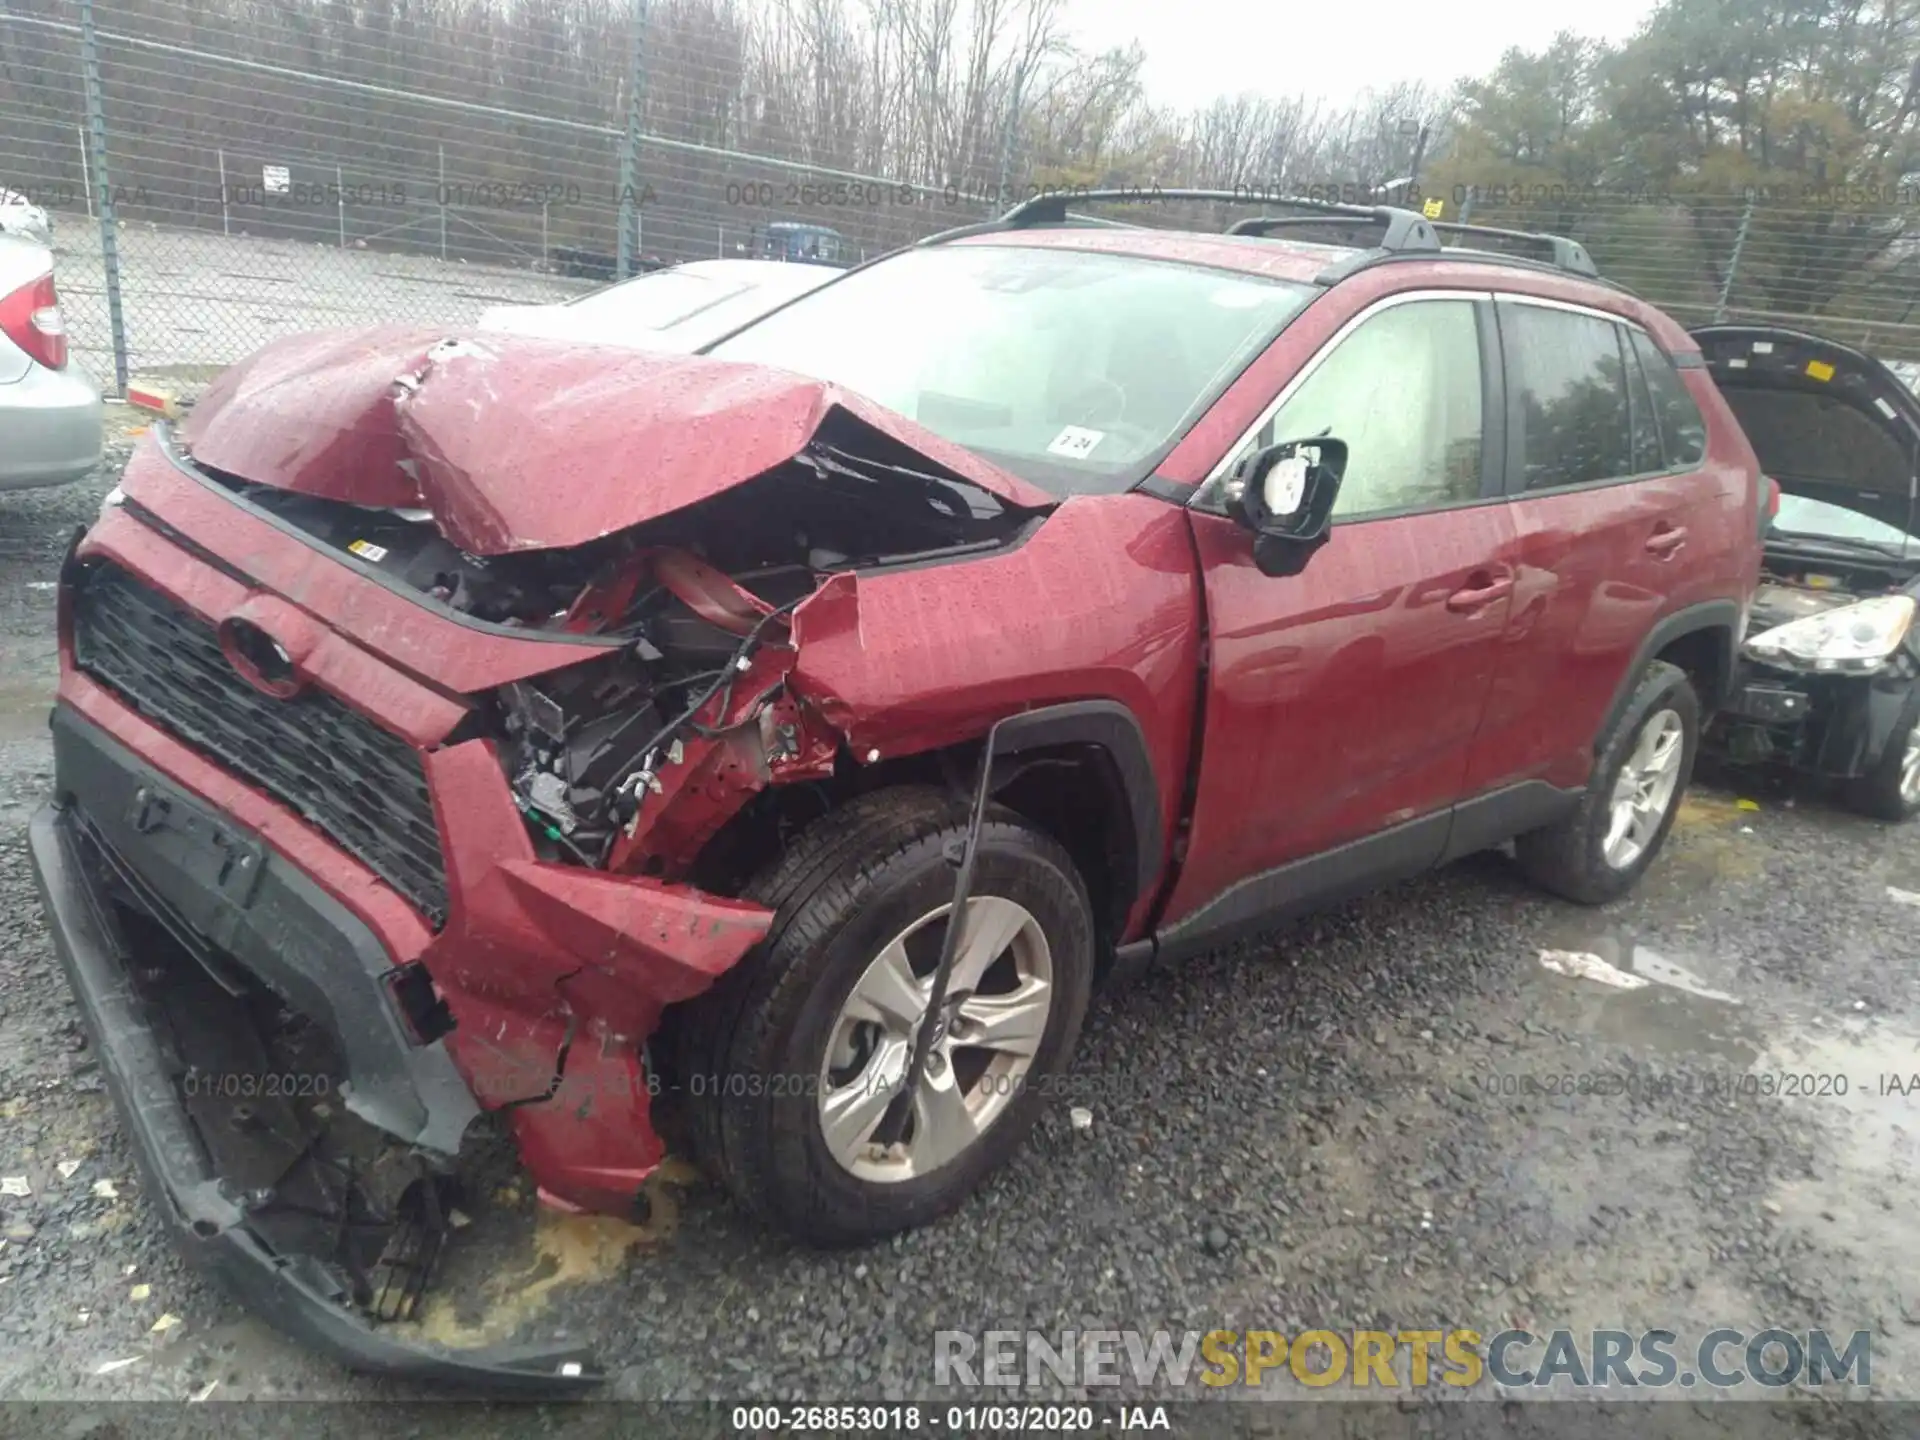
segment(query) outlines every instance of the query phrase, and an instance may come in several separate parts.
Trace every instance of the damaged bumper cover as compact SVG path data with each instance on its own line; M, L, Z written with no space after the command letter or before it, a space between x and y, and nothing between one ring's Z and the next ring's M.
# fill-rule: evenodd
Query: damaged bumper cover
M1733 689L1703 735L1703 748L1739 763L1782 763L1808 775L1838 780L1856 778L1870 773L1880 761L1906 711L1916 680L1898 670L1872 675L1812 675L1745 660L1737 670Z
M191 1260L287 1334L360 1370L493 1389L546 1391L591 1385L601 1378L587 1353L576 1349L503 1348L457 1351L399 1340L367 1318L329 1264L276 1244L256 1215L263 1195L217 1169L206 1134L183 1096L182 1066L194 1064L151 1001L105 876L110 871L138 872L151 885L154 908L172 924L188 923L168 898L179 898L207 913L224 904L217 864L196 881L192 872L241 836L226 822L217 822L99 730L63 711L55 719L63 796L34 815L29 830L30 853L59 956L159 1213ZM476 1107L444 1054L380 1035L377 981L332 987L343 1034L360 1025L356 1099L418 1128L422 1144L455 1143ZM291 867L262 849L239 853L251 862L248 935L320 934L348 947L364 929ZM170 807L169 823L140 833L137 811L160 799ZM301 954L295 951L276 978L300 981ZM255 958L257 948L241 937L237 946Z
M589 1354L573 1347L454 1349L415 1342L389 1322L412 1316L449 1232L442 1190L469 1124L482 1109L501 1110L546 1202L621 1214L664 1155L653 1129L639 1043L664 1004L699 989L765 932L764 914L669 887L532 863L499 774L459 769L491 758L477 745L439 755L450 823L455 921L411 956L393 906L365 906L382 889L345 854L78 675L66 674L53 720L57 796L30 824L30 851L55 944L158 1207L186 1254L282 1331L357 1369L494 1391L567 1391L601 1378ZM325 1064L266 1048L262 1004L313 1037ZM346 1158L323 1151L315 1109L293 1095L330 1100ZM460 1028L432 1040L413 1024L442 1004ZM398 993L425 972L435 977L425 1006ZM538 948L541 964L512 963Z

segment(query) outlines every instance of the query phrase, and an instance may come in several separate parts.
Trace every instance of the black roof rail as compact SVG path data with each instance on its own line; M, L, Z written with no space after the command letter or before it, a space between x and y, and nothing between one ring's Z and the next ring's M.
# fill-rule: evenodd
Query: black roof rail
M1229 225L1226 235L1259 238L1287 228L1323 227L1344 222L1351 228L1379 226L1383 232L1376 245L1332 265L1315 278L1325 285L1383 259L1442 254L1461 259L1472 257L1489 262L1534 263L1592 280L1601 278L1587 250L1575 240L1557 235L1433 220L1403 207L1344 203L1274 195L1242 189L1134 187L1040 194L1010 209L998 219L941 233L919 243L937 243L966 235L1041 226L1084 225L1127 227L1125 223L1069 211L1068 204L1116 204L1188 201L1283 207L1299 214L1250 216ZM1441 235L1518 241L1537 250L1534 258L1501 250L1481 251L1441 245Z
M1448 246L1443 248L1438 257L1449 262L1476 263L1548 274L1568 275L1567 268L1543 259L1504 252ZM1359 272L1381 264L1434 257L1428 252L1395 252L1369 249L1337 260L1315 275L1315 284L1330 286ZM1621 294L1639 298L1631 288L1605 276L1580 274L1580 278L1585 279Z
M1556 268L1589 278L1599 278L1599 272L1585 248L1577 242L1566 237L1542 232L1531 232L1453 222L1433 222L1433 228L1441 233L1524 242L1546 251L1543 257Z
M1265 236L1286 228L1329 227L1359 228L1381 226L1384 233L1371 248L1394 252L1438 252L1442 247L1431 223L1415 212L1391 207L1354 207L1343 207L1331 215L1316 214L1252 217L1233 223L1225 233L1234 236Z
M1390 207L1361 205L1280 197L1252 190L1145 187L1066 191L1038 195L1008 210L998 223L1011 228L1065 223L1069 204L1110 203L1114 204L1195 201L1251 206L1274 204L1383 223L1394 213Z

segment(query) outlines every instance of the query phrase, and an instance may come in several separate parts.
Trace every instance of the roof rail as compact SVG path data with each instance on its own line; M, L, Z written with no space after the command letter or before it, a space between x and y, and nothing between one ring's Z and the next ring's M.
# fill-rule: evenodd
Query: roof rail
M1069 204L1197 201L1242 205L1270 205L1304 213L1252 216L1232 223L1225 234L1259 237L1287 228L1323 227L1344 222L1350 228L1381 226L1384 234L1366 253L1330 267L1319 279L1324 284L1383 258L1444 253L1442 234L1521 242L1538 252L1532 257L1513 255L1511 251L1485 252L1495 259L1532 259L1562 271L1598 280L1600 273L1585 248L1571 238L1545 233L1430 220L1413 211L1396 206L1352 204L1272 195L1241 189L1162 188L1157 186L1074 191L1039 195L1011 208L1001 218L932 237L929 243L987 231L1061 225L1125 225L1068 210ZM1455 250L1464 259L1467 250Z
M1281 229L1336 226L1355 228L1382 226L1385 233L1370 247L1393 252L1437 252L1442 248L1431 223L1415 212L1391 207L1355 207L1342 207L1332 215L1257 216L1235 222L1225 233L1236 236L1265 236Z
M1330 287L1364 270L1395 262L1439 258L1450 263L1481 264L1548 274L1566 275L1573 272L1548 260L1507 252L1447 246L1436 257L1429 252L1395 252L1375 249L1356 252L1326 266L1315 275L1314 284ZM1605 276L1590 276L1582 273L1580 277L1618 293L1639 298L1631 288Z
M1061 224L1068 218L1068 205L1093 203L1136 204L1181 201L1201 201L1250 206L1272 203L1382 223L1392 211L1388 207L1281 198L1243 188L1236 190L1148 187L1134 187L1113 189L1064 191L1036 196L1008 210L998 223L1009 228Z
M1530 232L1453 222L1433 222L1433 228L1440 233L1526 242L1546 252L1541 258L1547 259L1554 267L1590 278L1598 278L1599 272L1585 248L1572 239L1543 232Z

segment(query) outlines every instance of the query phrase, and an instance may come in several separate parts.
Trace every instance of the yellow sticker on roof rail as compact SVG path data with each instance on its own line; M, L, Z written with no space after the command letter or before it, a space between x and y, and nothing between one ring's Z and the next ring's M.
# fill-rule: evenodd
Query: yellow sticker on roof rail
M1812 378L1822 382L1829 382L1836 374L1834 365L1824 362L1815 360L1808 362L1805 368L1805 373Z

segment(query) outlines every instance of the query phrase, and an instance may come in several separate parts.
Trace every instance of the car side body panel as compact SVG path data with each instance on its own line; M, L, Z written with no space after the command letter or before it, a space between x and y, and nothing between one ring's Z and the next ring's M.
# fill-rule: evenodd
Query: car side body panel
M1248 533L1226 518L1195 513L1193 522L1207 588L1212 656L1205 728L1186 861L1162 920L1176 922L1244 878L1427 815L1443 815L1461 793L1467 760L1499 652L1508 603L1499 599L1472 613L1457 613L1446 604L1507 547L1511 531L1505 505L1497 503L1339 525L1300 576L1271 578L1255 567Z
M1747 593L1757 575L1757 549L1750 543L1758 494L1742 440L1721 398L1691 369L1681 373L1707 426L1704 458L1694 467L1554 489L1524 490L1516 444L1509 447L1507 482L1514 529L1515 598L1485 719L1469 768L1468 794L1536 778L1564 788L1586 783L1596 737L1604 733L1616 700L1656 653L1700 628L1727 632L1715 645L1729 656L1737 642L1738 607L1711 603ZM1700 698L1710 706L1716 699L1717 682ZM1643 654L1647 639L1658 632L1662 643Z

